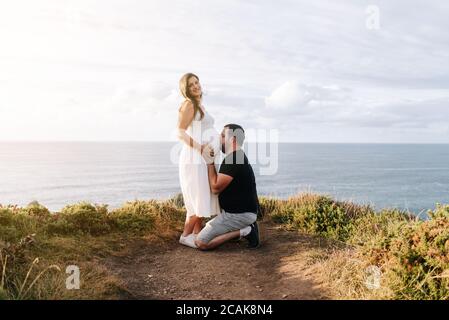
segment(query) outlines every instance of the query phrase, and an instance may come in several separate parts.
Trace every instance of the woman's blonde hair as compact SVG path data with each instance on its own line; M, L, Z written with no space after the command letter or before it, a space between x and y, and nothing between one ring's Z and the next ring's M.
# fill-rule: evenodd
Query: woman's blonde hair
M188 81L189 81L191 77L195 77L199 82L199 77L192 73L187 73L182 76L182 77L179 82L179 85L181 93L185 99L190 101L193 103L194 109L194 117L199 111L202 119L204 115L204 113L201 108L200 106L200 102L191 95L188 86ZM202 93L201 95L200 99L202 97Z

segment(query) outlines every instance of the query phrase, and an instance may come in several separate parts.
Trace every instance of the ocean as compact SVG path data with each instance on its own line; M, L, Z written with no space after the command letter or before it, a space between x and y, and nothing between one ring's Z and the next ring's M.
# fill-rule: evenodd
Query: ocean
M363 204L370 204L377 209L389 207L408 210L416 214L424 214L429 209L433 209L437 203L449 203L449 145L423 144L325 144L281 143L274 149L257 147L247 144L246 149L255 171L259 195L273 196L286 198L300 192L308 191L330 195L340 200L349 200ZM166 199L180 192L177 163L172 155L176 143L167 142L0 142L0 205L15 204L23 206L35 200L56 212L66 205L82 201L105 204L114 209L127 201L153 199Z

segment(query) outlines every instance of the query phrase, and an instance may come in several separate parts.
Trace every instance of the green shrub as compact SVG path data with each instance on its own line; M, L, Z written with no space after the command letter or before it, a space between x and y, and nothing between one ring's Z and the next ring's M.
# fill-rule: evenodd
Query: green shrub
M33 217L35 217L39 219L44 220L48 219L51 215L50 211L45 207L40 204L36 201L33 201L26 207L20 210L23 212L23 213Z
M397 235L402 226L416 219L408 213L395 209L385 209L379 212L371 211L364 212L357 217L354 222L354 227L351 236L348 240L348 243L369 247L371 243L385 242L384 246L387 246L390 240Z
M12 211L8 208L0 208L0 225L4 225L4 226L12 224L14 220L14 215Z
M110 217L113 224L115 228L121 231L140 232L138 231L150 230L154 225L157 214L156 209L153 202L134 201L125 203L121 208L114 210L110 213Z
M63 208L60 213L55 214L48 225L47 229L50 233L67 234L83 234L85 233L93 235L97 235L104 234L111 230L110 223L108 217L107 205L99 206L95 206L89 203L81 202L74 205L69 205Z
M156 212L159 219L162 223L167 223L171 224L184 223L185 219L185 215L186 213L184 209L179 207L175 206L169 202L157 202L155 203L154 204L155 208L155 212Z
M38 221L33 217L28 215L21 209L17 207L6 207L0 208L0 239L10 242L15 242L28 235L34 233L38 230L39 226Z
M352 221L343 206L333 200L329 197L321 195L303 194L293 197L282 203L281 207L276 209L272 216L273 220L279 223L286 224L291 228L305 232L328 237L344 241L349 237L352 227Z
M386 281L397 299L449 299L449 225L448 206L438 206L435 211L429 212L430 220L424 221L415 220L405 224L387 241L379 242L368 250L370 258L381 266L384 270Z
M282 200L277 199L273 198L261 197L259 198L260 212L260 218L263 218L271 215L273 219L277 219L273 217L276 217L282 204ZM279 219L281 219L282 220L280 216Z
M368 206L361 206L346 202L339 202L325 196L309 194L302 194L281 202L263 202L263 206L270 214L274 221L284 224L293 229L344 241L349 244L357 245L357 251L364 260L362 264L380 266L383 272L383 282L387 292L392 292L392 296L397 299L449 299L449 206L438 205L434 211L429 211L430 220L422 221L407 212L394 209L388 209L376 212Z
M445 218L449 218L449 205L445 205L437 204L437 206L435 210L429 210L428 212L428 216L431 218L429 219Z
M126 202L122 207L111 212L110 217L112 220L115 227L120 230L138 232L151 230L157 222L170 226L174 224L182 222L184 219L185 212L181 209L171 200L161 202L153 200L147 201L138 201Z

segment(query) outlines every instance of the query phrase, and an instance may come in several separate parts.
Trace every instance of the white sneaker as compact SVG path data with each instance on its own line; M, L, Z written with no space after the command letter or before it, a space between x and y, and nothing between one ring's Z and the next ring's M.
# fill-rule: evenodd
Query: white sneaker
M189 234L189 235L184 237L184 236L181 235L180 240L179 238L179 243L186 246L197 249L197 247L195 243L195 236L193 234Z
M179 239L179 243L184 245L186 244L186 240L188 236L186 237L182 235L181 235Z
M193 234L191 234L187 237L189 238L188 241L191 247L196 249L197 247L195 243L197 236L198 235L191 233Z

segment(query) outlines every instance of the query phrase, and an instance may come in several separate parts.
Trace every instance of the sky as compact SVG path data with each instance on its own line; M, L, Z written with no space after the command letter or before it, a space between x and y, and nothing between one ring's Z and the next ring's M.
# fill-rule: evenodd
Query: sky
M232 0L198 1L162 0L140 1L120 0L69 0L12 1L0 0L0 141L160 141L173 140L181 98L178 82L185 72L194 72L199 76L204 92L204 106L215 119L217 129L230 122L241 124L245 129L277 132L281 142L449 143L449 1L378 1L282 0L278 1Z

